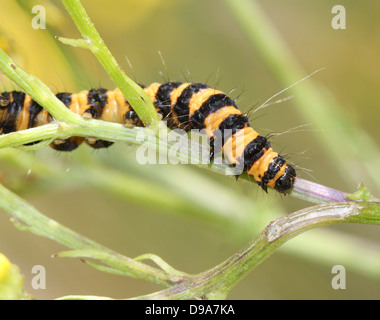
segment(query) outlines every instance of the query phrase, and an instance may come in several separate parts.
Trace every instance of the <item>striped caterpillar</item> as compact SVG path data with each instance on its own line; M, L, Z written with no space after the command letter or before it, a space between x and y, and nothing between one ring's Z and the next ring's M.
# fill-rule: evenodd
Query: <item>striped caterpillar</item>
M296 175L296 171L291 165L287 164L284 158L273 150L269 142L265 137L261 136L250 126L248 118L237 107L234 101L224 93L201 83L190 83L169 82L161 84L157 83L142 87L152 101L160 118L167 120L170 128L180 128L188 131L192 129L204 130L210 140L210 150L213 154L213 140L217 129L224 134L221 146L223 153L233 165L243 165L243 169L248 175L253 176L260 187L267 191L267 187L273 188L279 192L284 194L293 187ZM124 124L129 127L144 125L118 88L112 91L101 88L75 93L60 93L56 95L71 111L88 119L97 119ZM0 135L43 125L55 120L51 115L29 96L22 92L14 91L0 93ZM71 137L67 139L56 139L51 144L52 148L62 151L71 151L77 148L83 142L94 148L104 148L109 146L113 143L95 138Z

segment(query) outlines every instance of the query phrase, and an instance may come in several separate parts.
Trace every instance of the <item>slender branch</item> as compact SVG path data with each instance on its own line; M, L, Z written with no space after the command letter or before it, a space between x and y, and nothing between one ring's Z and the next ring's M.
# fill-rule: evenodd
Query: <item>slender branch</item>
M174 156L182 163L192 163L202 167L206 167L221 174L234 175L234 169L222 162L213 163L209 165L208 163L200 163L199 150L205 147L194 141L188 140L179 151L177 148L177 138L169 142L166 135L157 137L153 130L146 128L136 128L130 129L116 123L112 123L96 120L85 120L85 126L72 125L59 122L56 122L35 128L29 129L0 136L0 147L17 147L32 142L50 139L65 138L72 136L81 136L86 137L91 136L109 141L122 142L139 145L146 149L156 150L163 154ZM350 200L344 192L327 187L313 182L298 178L290 195L307 201L313 203L324 203L332 201L338 202ZM252 178L245 173L241 175L241 179L252 181ZM184 140L183 136L178 136L178 139ZM172 132L172 139L177 133ZM176 150L175 154L170 150ZM198 149L198 153L193 151Z
M279 218L268 225L253 241L219 265L207 271L194 276L167 289L151 294L139 297L137 299L189 299L196 298L219 299L225 297L234 286L248 273L268 258L282 245L289 240L300 234L313 228L339 223L357 223L380 224L380 202L342 202L340 203L330 203L307 208Z
M291 192L291 195L298 198L314 203L340 202L349 201L351 199L347 197L347 193L321 185L316 183L299 178L297 178L295 182L294 186Z
M0 208L11 215L16 227L22 230L27 230L41 236L49 238L66 246L72 249L80 250L82 256L97 259L113 268L120 268L121 271L130 276L140 278L167 286L173 282L172 278L163 271L117 253L99 244L76 233L70 229L63 226L57 222L41 214L32 206L0 184ZM75 252L71 254L75 256Z
M120 89L142 121L146 126L157 125L159 119L152 102L141 87L139 86L126 75L109 50L100 36L90 18L79 0L62 0L62 2L69 13L84 39L75 40L63 38L58 38L64 43L89 49L97 58L109 75L119 89Z
M83 118L67 109L62 102L55 97L55 96L45 84L37 78L27 73L19 66L0 48L0 71L12 80L42 106L44 106L53 117L59 120L63 119L67 122L73 124L83 124Z

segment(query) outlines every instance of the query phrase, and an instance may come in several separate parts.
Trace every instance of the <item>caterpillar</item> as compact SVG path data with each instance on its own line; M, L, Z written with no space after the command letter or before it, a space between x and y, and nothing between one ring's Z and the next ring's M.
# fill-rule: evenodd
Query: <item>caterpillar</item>
M283 157L273 150L268 139L258 134L251 126L247 117L237 107L234 100L224 93L205 84L201 83L166 82L162 84L154 83L148 86L141 86L152 101L160 118L167 120L169 128L180 128L188 131L193 129L204 130L209 138L211 155L213 154L215 134L217 130L223 133L221 148L232 165L242 165L245 172L254 178L260 187L267 192L267 187L273 188L279 192L284 194L292 188L296 177L296 170L285 161ZM55 95L71 111L88 119L97 119L124 124L128 127L144 125L119 89L109 90L101 88L75 93L62 92ZM44 125L54 120L52 116L27 94L17 91L0 93L0 134L4 134ZM67 139L56 139L49 146L60 151L71 151L77 148L83 142L94 148L107 148L112 142L89 137L71 137Z

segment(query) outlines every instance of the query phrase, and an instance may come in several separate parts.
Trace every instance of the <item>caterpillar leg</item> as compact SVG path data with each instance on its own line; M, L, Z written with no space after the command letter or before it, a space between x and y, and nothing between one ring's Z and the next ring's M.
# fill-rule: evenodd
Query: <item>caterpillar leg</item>
M53 141L50 145L52 148L58 151L72 151L74 150L82 144L84 140L84 138L80 137L71 137L67 139L57 139Z
M92 137L88 137L86 138L85 139L85 143L91 147L96 149L105 148L106 148L112 145L114 143L112 142L100 139L97 139Z
M214 139L212 136L209 140L210 149L210 153L209 158L210 164L213 160L215 155L214 143Z

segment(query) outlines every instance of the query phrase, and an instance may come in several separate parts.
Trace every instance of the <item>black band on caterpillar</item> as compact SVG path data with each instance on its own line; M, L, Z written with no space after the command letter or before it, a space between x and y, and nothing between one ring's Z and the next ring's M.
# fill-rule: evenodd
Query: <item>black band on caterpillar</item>
M205 130L213 149L215 143L214 139L220 132L221 140L221 148L224 153L232 165L242 165L244 171L255 178L256 182L266 191L268 186L284 194L293 187L296 174L295 168L286 163L284 158L272 150L270 143L265 137L261 136L250 126L248 118L239 111L234 101L224 93L201 83L190 83L168 82L163 84L154 83L149 86L141 86L152 101L160 118L167 121L170 128L181 128L187 131L194 129ZM144 125L119 89L111 90L100 88L77 93L57 93L57 97L70 110L88 119L97 119L124 124L128 127ZM0 135L43 125L54 120L49 113L27 95L21 92L14 91L0 93ZM105 148L113 143L90 137L71 137L67 139L57 139L50 144L52 148L62 151L71 151L77 148L83 142L94 148Z
M206 84L198 83L191 84L182 91L176 102L173 106L172 111L173 109L173 114L177 119L180 126L188 131L190 129L189 114L189 106L190 100L193 96L195 94L201 90L209 87Z

